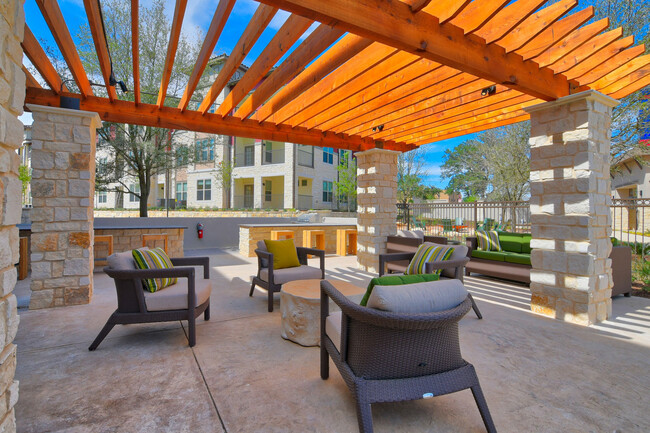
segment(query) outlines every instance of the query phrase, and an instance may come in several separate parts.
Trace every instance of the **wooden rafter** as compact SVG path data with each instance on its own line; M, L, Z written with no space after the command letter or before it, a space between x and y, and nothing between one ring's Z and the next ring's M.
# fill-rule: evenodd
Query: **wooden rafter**
M209 113L205 115L195 111L181 111L177 108L140 103L137 107L132 101L116 100L112 103L106 98L89 97L81 101L81 110L97 112L104 121L136 124L173 129L187 129L200 132L255 138L325 147L333 147L358 151L373 148L377 144L374 140L322 131L309 131L304 128L295 128L247 119L240 120L230 116L223 118L219 115ZM29 103L48 106L59 106L59 97L51 90L28 88L26 100ZM401 151L408 150L413 147L391 142L380 142L384 148Z
M225 25L235 3L235 0L221 0L216 9L194 68L188 82L183 95L179 102L178 109L185 110L196 88Z
M547 66L555 63L561 60L583 44L605 29L609 26L609 22L608 17L581 28L571 33L537 56L532 59L541 66Z
M526 60L530 59L539 55L582 25L594 16L594 8L592 6L568 16L548 27L534 38L527 43L515 52L520 55Z
M68 90L55 70L46 54L27 25L25 25L24 32L24 38L22 45L25 55L28 57L32 64L38 71L49 87L57 94L63 90L66 91Z
M650 65L645 65L638 69L619 79L613 83L599 89L601 92L606 94L617 93L621 90L631 85L636 85L640 82L650 74ZM644 87L642 86L637 88L640 89Z
M173 63L175 58L181 31L183 19L187 4L187 0L176 0L175 7L166 57L160 87L158 94L157 105L161 108L164 104L173 68Z
M338 29L334 29L328 26L321 24L318 28L313 31L289 56L268 78L261 83L252 95L243 102L235 114L236 117L246 118L284 85L291 80L302 71L305 66L342 36L343 32Z
M530 116L527 114L522 115L500 120L496 120L490 119L479 122L468 124L451 132L437 134L431 137L427 137L419 142L412 144L418 146L465 135L477 132L480 132L499 127L521 122L524 121L529 120Z
M438 18L440 23L444 23L456 17L472 0L437 0L430 3L422 10Z
M133 78L134 82L133 87L134 99L136 106L140 103L140 84L139 61L139 0L131 0L131 23L132 45Z
M598 90L603 89L628 75L647 65L650 65L650 53L636 58L608 73L591 84L593 88Z
M479 30L474 33L485 39L487 43L491 43L500 39L517 26L543 4L547 0L520 0L507 6L501 10Z
M618 53L606 62L595 69L577 78L577 81L582 85L588 85L594 82L620 67L623 66L645 52L645 45L641 44L641 45L630 48Z
M263 51L244 75L227 96L219 107L216 113L224 117L230 113L264 77L265 75L275 64L311 25L313 21L292 13Z
M262 4L260 4L233 50L223 66L214 82L201 103L199 110L203 114L207 113L217 97L225 87L232 76L240 65L255 43L277 12L277 8Z
M616 99L620 99L630 95L635 92L644 88L650 85L650 71L645 70L645 75L638 79L623 87L610 95L612 97Z
M474 32L486 24L508 4L509 0L474 0L465 7L455 18L450 21L451 24L463 29L465 34L469 34Z
M267 102L256 112L253 118L259 121L267 120L272 114L289 103L308 89L313 86L330 73L357 54L369 46L373 42L352 34L347 34L333 47L315 61L294 79L281 89Z
M345 30L421 56L493 82L503 84L509 87L545 100L552 100L569 94L570 88L568 80L560 74L556 74L548 68L540 68L534 62L524 62L521 57L513 53L506 54L502 47L495 44L486 44L482 38L471 34L465 35L463 30L451 23L439 24L437 19L423 11L413 14L408 5L398 1L380 0L367 0L363 2L344 0L329 0L325 2L318 0L262 0L262 2L274 5L309 18L332 24Z
M412 12L416 13L417 12L425 8L432 0L412 0L406 2L409 6Z
M572 68L565 72L565 75L571 79L575 79L593 70L598 67L603 63L607 61L617 54L623 51L634 43L634 38L631 34L630 36L620 39L598 50L588 57Z
M590 56L599 50L609 45L622 36L622 28L617 28L617 29L598 35L587 41L567 56L550 66L555 72L560 73L565 72L577 65Z
M331 92L344 85L369 69L385 61L398 52L395 49L381 44L374 43L362 51L355 57L336 70L336 73L329 75L319 82L314 85L311 89L298 97L289 105L285 106L273 114L269 119L274 123L283 123L298 113L330 94Z
M359 99L352 96L357 96L363 91L362 95L367 95L369 99L382 93L384 88L380 83L386 82L389 87L399 86L402 80L412 80L421 76L439 65L429 61L423 61L410 53L398 52L393 56L376 65L345 83L345 85L335 89L317 102L311 105L290 119L291 125L300 125L310 120L309 124L302 125L310 128L347 111L354 100L358 104Z
M28 69L27 69L23 64L21 68L24 73L26 78L26 86L28 87L43 88L40 84L34 77Z
M85 97L93 95L92 89L73 41L58 4L55 0L35 0L38 5L45 20L62 54L79 89L82 96Z
M99 4L96 0L84 0L84 4L90 28L100 67L109 99L112 101L117 98L115 87L110 84L110 79L112 68L110 56L108 51L107 42L105 37Z

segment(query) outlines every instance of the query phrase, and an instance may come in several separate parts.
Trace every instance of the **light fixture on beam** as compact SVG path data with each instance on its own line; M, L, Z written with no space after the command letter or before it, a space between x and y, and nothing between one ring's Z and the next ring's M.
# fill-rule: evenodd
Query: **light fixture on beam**
M372 128L372 131L375 132L379 131L380 132L384 129L384 125L382 124L377 126L376 126Z
M493 85L482 89L481 94L481 96L490 96L496 93L496 87L497 86Z

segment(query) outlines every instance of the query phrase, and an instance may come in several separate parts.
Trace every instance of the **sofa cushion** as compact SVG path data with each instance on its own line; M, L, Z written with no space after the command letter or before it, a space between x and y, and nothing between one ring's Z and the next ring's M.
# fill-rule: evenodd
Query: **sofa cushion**
M337 350L340 352L341 332L342 311L337 311L329 314L326 320L326 327L325 331L326 333L332 341Z
M522 248L522 253L526 253L530 254L531 253L531 249L530 244L531 243L532 235L530 234L523 234L522 239L523 239Z
M504 259L505 262L520 264L527 265L531 265L531 261L530 254L514 253L511 252L507 253Z
M306 279L322 279L322 273L321 269L305 265L301 265L296 267L274 270L274 284L283 284L290 281ZM268 282L268 269L261 269L260 274L261 279Z
M476 233L478 245L478 248L484 251L502 251L499 243L499 237L498 232L493 230L487 231L481 230L477 230Z
M274 269L278 269L291 268L300 266L296 248L293 239L287 239L285 240L264 240L267 249L273 256L273 265Z
M188 278L180 278L176 284L157 291L154 293L144 291L145 304L148 311L184 310L188 308ZM210 297L212 285L209 279L195 279L196 306L203 304Z
M468 293L460 280L452 279L451 280L424 282L398 286L375 286L368 301L368 307L396 313L427 313L447 310L455 307L461 303L467 298Z
M472 257L482 259L498 261L504 262L505 260L506 253L493 251L489 251L473 250L471 254Z
M117 253L110 255L107 259L107 263L110 268L114 270L133 270L137 269L133 256L131 251L126 251L124 252Z
M419 246L414 256L411 260L405 272L408 275L425 273L425 265L429 262L436 262L448 260L453 252L454 251L447 246L438 245L426 242ZM440 274L441 270L439 269L434 271L435 274Z
M451 255L447 260L457 260L465 258L467 256L468 248L466 245L447 245L446 247L453 250ZM455 278L455 269L443 269L440 275L444 277L451 278Z
M435 274L420 274L418 275L391 275L373 278L368 285L366 292L360 303L361 306L366 306L370 295L373 289L377 285L402 285L423 282L435 281L439 280L439 275Z
M522 251L523 238L517 235L505 232L501 232L499 235L499 243L501 247L502 251L512 252L517 253L521 253Z
M149 270L156 269L170 269L174 267L166 253L162 248L157 248L149 249L143 247L132 251L132 255L136 266L139 269ZM178 279L165 277L166 278L150 278L142 279L145 290L153 293L161 289L177 283Z

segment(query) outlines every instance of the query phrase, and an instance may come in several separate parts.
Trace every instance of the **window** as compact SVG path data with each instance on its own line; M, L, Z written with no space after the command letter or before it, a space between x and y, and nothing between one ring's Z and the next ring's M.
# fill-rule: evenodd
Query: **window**
M333 159L334 149L330 147L327 147L323 148L323 161L324 163L333 164Z
M107 192L105 191L98 191L97 194L97 202L100 203L107 203Z
M272 201L272 182L271 180L267 180L266 182L265 180L265 201Z
M187 183L185 182L177 182L176 185L176 200L180 202L183 201L183 202L187 201Z
M332 202L333 192L333 182L329 181L323 181L323 202L331 203Z
M197 180L197 201L204 201L211 200L211 179L206 179L204 180Z
M186 146L178 146L176 149L176 162L178 167L187 165L189 157L188 152L188 147Z
M205 140L200 140L196 142L196 156L197 162L210 161L214 161L214 139L203 139Z
M134 194L139 194L140 192L140 185L138 184L130 184L129 189L134 192L129 194L129 202L140 202L140 197Z
M348 165L348 151L344 150L340 150L339 153L339 164L342 166L347 167Z
M246 146L244 149L244 165L247 166L253 166L254 164L254 146Z

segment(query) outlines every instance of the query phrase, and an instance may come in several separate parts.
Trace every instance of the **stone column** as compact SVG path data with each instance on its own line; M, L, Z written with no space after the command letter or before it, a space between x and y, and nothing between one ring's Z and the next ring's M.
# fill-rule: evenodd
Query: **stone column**
M16 432L14 408L18 398L18 382L14 380L16 364L16 347L13 343L17 330L19 321L16 298L13 292L17 277L15 265L19 258L19 236L16 224L21 223L21 183L18 177L20 160L16 152L23 140L23 126L17 117L22 114L25 95L25 76L21 69L23 52L21 45L25 19L22 0L4 0L0 9L0 403L0 432Z
M397 201L397 170L398 152L380 149L371 149L367 151L356 153L357 163L357 223L358 239L357 252L358 268L374 273L378 271L378 255L386 251L386 237L396 233Z
M612 274L609 256L611 250L610 177L610 129L612 108L619 102L596 91L586 91L527 108L531 116L531 197L530 202L532 233L531 309L535 312L569 322L588 325L607 319L611 314L611 300Z
M101 124L98 113L34 105L27 105L33 114L32 171L32 195L33 201L31 247L31 260L32 264L30 309L44 308L89 303L92 295L94 259L93 248L93 205L95 174L96 130Z

